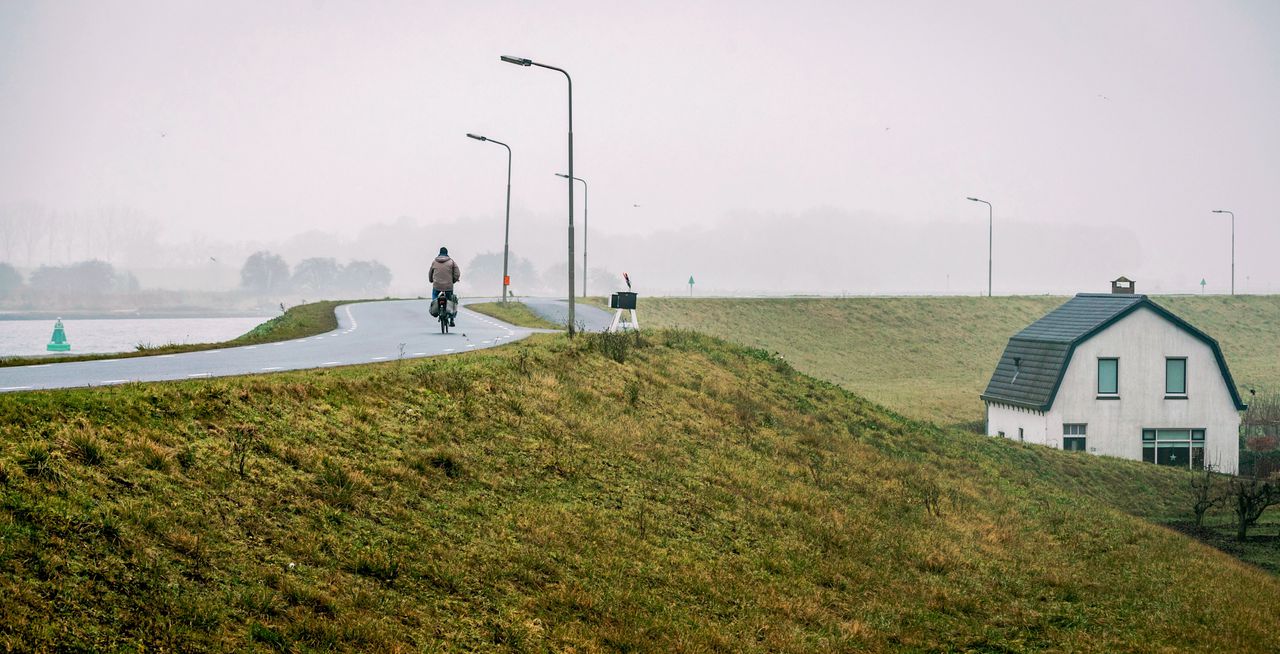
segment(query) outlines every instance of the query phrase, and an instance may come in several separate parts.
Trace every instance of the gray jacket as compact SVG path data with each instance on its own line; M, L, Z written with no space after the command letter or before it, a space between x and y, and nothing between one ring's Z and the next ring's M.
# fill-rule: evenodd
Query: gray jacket
M430 266L428 279L432 284L434 290L452 291L455 283L460 280L460 269L454 261L447 255L442 255L435 258Z

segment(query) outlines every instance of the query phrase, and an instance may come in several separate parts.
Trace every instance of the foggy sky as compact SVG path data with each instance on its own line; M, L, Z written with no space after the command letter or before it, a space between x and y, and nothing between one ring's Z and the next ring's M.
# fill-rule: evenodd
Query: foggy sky
M1280 4L1272 2L757 2L687 3L10 2L0 2L0 204L30 203L61 212L90 213L104 206L126 206L155 221L165 242L278 244L312 229L355 243L363 232L407 217L421 243L386 242L400 290L414 287L411 252L447 244L460 258L500 249L506 150L464 138L471 131L508 142L514 150L512 248L544 267L563 260L565 247L565 130L565 82L557 72L500 63L503 53L566 67L574 77L575 173L589 182L592 266L643 272L652 289L676 292L691 273L711 289L787 292L978 292L986 283L986 207L963 199L972 194L995 203L996 293L1105 290L1104 281L1122 273L1139 279L1139 290L1192 291L1207 277L1211 293L1229 284L1230 222L1210 209L1233 209L1237 216L1237 288L1280 291L1280 262L1271 254L1280 234ZM775 257L797 268L791 275L764 274Z

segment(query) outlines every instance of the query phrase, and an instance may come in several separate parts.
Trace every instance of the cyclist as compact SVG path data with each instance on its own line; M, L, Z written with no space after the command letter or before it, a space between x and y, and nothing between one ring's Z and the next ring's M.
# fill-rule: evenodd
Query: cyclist
M433 285L432 294L433 303L443 291L450 304L449 326L454 326L454 319L456 315L456 306L457 298L453 291L454 284L460 280L460 269L454 260L450 258L446 247L441 247L438 255L431 263L428 279Z

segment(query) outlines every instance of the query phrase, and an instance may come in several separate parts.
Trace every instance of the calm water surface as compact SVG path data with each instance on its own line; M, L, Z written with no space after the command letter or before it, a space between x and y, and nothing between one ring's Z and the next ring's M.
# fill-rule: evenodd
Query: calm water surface
M119 319L64 319L65 334L72 347L70 354L103 353L134 351L138 344L158 345L219 342L238 337L270 318L264 317L250 317ZM52 334L55 320L0 320L0 356L51 354L45 350Z

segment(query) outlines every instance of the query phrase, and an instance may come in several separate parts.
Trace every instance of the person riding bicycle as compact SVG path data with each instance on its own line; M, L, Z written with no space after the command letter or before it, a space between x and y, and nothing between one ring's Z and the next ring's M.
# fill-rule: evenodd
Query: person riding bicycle
M450 306L449 325L454 327L454 319L456 315L456 306L457 298L453 291L454 284L460 280L460 269L454 260L450 258L446 247L441 247L438 255L432 262L429 270L428 281L433 284L432 299L434 303L441 293L445 293Z

